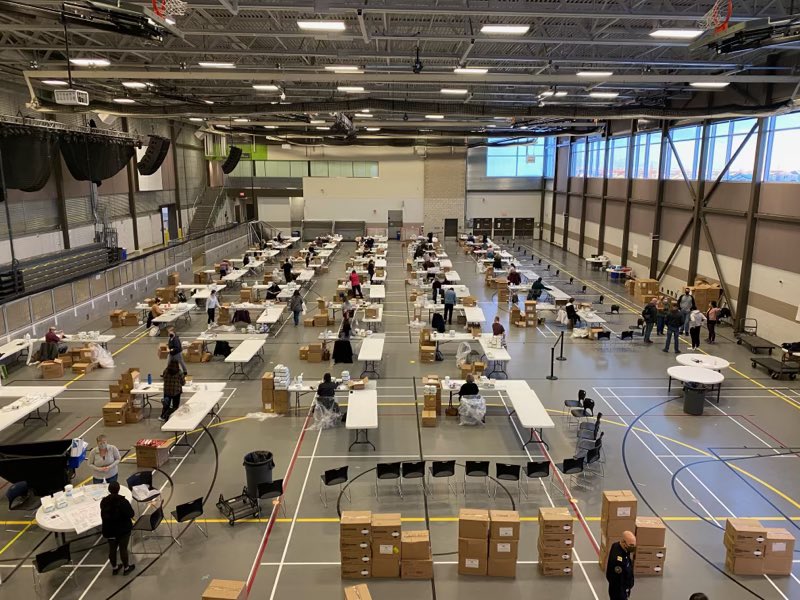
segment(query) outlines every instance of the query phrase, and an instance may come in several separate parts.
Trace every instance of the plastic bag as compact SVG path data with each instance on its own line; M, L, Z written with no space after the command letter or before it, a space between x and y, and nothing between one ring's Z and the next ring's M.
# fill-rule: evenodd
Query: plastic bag
M304 316L307 312L307 307L305 302L303 302L302 305L302 310L301 312Z
M159 333L159 328L156 326L152 326L147 334L151 337L156 337Z
M572 332L572 338L588 338L589 336L589 330L584 328L574 328Z
M486 404L485 399L481 396L463 396L458 409L459 415L459 425L468 426L480 426L484 425L484 420L486 413Z
M309 426L308 430L321 430L335 428L341 423L342 416L338 404L334 401L328 409L317 399L315 406L313 415L314 419L313 423Z
M98 362L101 368L112 368L116 365L110 352L104 348L96 344L90 344L90 348L92 352L92 362Z
M458 347L456 354L456 365L460 367L461 364L468 362L468 357L472 350L470 344L467 342L461 342Z

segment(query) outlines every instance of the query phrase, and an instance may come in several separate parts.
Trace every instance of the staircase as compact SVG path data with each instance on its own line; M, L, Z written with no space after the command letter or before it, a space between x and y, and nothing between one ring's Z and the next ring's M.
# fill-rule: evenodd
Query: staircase
M206 188L198 197L195 204L195 211L189 225L189 235L205 232L215 221L219 210L223 203L222 200L225 192L224 188Z

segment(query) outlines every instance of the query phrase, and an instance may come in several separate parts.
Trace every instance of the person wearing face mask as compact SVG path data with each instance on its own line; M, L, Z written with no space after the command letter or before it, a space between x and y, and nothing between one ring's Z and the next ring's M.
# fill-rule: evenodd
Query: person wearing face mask
M678 304L683 318L683 324L680 332L685 335L689 335L690 331L690 316L692 311L696 309L695 299L691 294L688 286L678 300Z
M182 353L183 351L182 342L172 326L169 330L169 334L168 349L169 353L168 364L174 362L178 364L185 375L188 371Z
M97 446L91 450L87 461L93 475L93 484L110 483L118 480L118 467L121 457L118 448L108 443L106 436L101 434L97 438Z
M636 539L633 533L625 530L620 541L614 543L609 550L606 568L606 577L609 584L609 600L628 600L634 584L633 562L631 555L635 552L636 544Z

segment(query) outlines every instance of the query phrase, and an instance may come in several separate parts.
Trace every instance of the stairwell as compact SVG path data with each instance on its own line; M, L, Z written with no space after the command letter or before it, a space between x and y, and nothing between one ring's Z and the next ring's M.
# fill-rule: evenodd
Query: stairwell
M213 226L220 208L224 202L224 188L206 188L198 199L195 205L195 210L189 225L189 235L202 233Z

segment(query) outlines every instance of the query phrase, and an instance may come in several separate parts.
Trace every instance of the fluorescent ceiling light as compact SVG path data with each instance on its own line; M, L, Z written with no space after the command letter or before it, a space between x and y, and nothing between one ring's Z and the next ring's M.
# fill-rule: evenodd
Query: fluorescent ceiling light
M192 117L188 120L195 122L201 122L205 120L202 118L196 117Z
M136 103L136 101L132 99L128 98L115 98L114 97L113 102L120 104L131 104Z
M210 68L231 69L235 68L235 64L231 62L215 62L201 61L203 62L198 62L198 66L205 68Z
M599 98L615 98L619 96L619 92L590 92L590 97Z
M540 94L541 97L550 97L555 95L555 92L551 90L549 90L541 93Z
M375 116L369 113L355 113L354 117L365 118L372 118Z
M126 81L122 83L123 87L131 89L142 89L147 88L149 84L144 82L134 81Z
M493 124L489 124L488 126L487 124L487 128L496 128L497 126Z
M575 74L579 77L590 78L603 78L612 76L614 73L610 71L579 71Z
M568 92L566 91L558 91L554 93L555 97L563 97L568 95Z
M468 93L468 89L466 89L443 88L439 91L443 94L458 95L464 95Z
M335 21L315 20L313 21L297 21L297 25L300 29L314 31L331 31L336 32L343 31L346 29L344 21Z
M522 35L528 32L531 26L526 25L512 25L491 24L487 25L483 25L481 29L481 33L490 34Z
M249 119L245 118L236 118L232 120L238 123L245 123L249 122Z
M214 101L208 100L204 100L205 103L209 105L213 105L214 103Z
M444 115L439 115L431 114L429 115L425 115L426 120L427 119L436 120L441 120L445 118Z
M331 128L328 126L317 126L316 129L319 130L328 130Z
M313 125L322 124L326 123L325 122L324 120L310 120L309 123Z
M488 73L488 68L474 67L458 67L454 69L454 74L469 75L480 75Z
M358 112L363 113L370 113L371 111L371 109L367 108L363 109L362 109Z
M106 59L98 58L69 58L70 63L76 66L95 67L106 67L110 66L110 61Z
M46 80L42 80L42 83L46 85L53 86L65 86L69 85L68 82L61 80L55 80L50 79Z
M328 71L341 72L359 72L362 70L358 66L350 65L328 65L323 68Z
M279 91L279 86L272 84L253 84L253 89L260 91Z
M277 129L277 126L271 125L264 125L262 126L266 129Z
M381 128L379 127L368 127L367 126L366 131L372 132L376 132L381 130Z
M364 87L358 86L338 86L337 89L339 92L352 93L360 93L365 91Z
M719 89L727 87L729 84L729 82L691 82L690 85L695 88L714 89Z
M703 34L703 30L699 29L683 28L660 28L650 32L649 35L654 38L671 39L685 39L687 40L696 38Z

